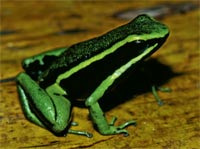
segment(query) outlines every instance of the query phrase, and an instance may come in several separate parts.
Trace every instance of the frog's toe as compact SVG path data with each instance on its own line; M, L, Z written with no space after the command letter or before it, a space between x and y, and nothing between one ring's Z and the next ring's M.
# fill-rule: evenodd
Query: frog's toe
M127 130L125 128L130 125L134 125L135 127L136 123L136 122L132 120L133 121L129 121L121 125L117 126L113 126L116 120L116 116L115 118L114 116L112 120L110 124L109 122L109 129L100 131L102 133L100 134L107 135L122 134L125 136L128 136L129 134Z
M118 134L122 134L126 137L127 136L129 136L129 134L127 130L123 129L119 128L121 127L116 127L116 132L114 133Z
M85 136L89 138L92 138L93 136L94 135L90 133L85 131L73 130L69 129L68 132L68 133L77 135L81 135Z
M132 120L130 121L129 121L117 127L121 129L127 128L126 127L131 125L136 126L136 121Z
M116 133L123 133L125 137L128 136L129 136L129 135L128 131L123 128L126 128L127 126L134 125L135 127L136 123L136 122L132 120L133 121L129 121L121 125L116 127L116 131L117 129Z
M113 116L113 117L109 124L110 126L114 126L115 123L117 119L117 117Z
M117 127L117 128L122 129L126 128L126 127L131 125L136 126L136 121L132 120L131 120L127 122ZM117 119L118 118L114 116L109 124L110 126L114 126L115 123Z

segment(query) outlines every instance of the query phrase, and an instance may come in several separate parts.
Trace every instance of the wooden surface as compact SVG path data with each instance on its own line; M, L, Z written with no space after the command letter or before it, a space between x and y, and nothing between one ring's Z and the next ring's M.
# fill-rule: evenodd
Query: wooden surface
M163 82L160 86L167 86L174 90L170 93L158 93L165 103L163 106L158 106L155 101L150 91L146 91L131 97L126 101L113 107L106 112L106 117L110 120L114 114L120 119L115 123L120 124L128 120L133 119L137 120L137 126L127 128L130 134L127 138L122 135L102 136L94 129L91 122L88 118L88 110L76 107L73 110L74 120L80 124L73 129L84 130L93 133L94 138L89 138L69 134L65 137L57 137L48 131L33 124L26 120L22 112L18 98L15 82L8 79L15 76L22 71L21 64L22 59L53 48L67 46L93 37L101 34L128 21L113 17L113 14L123 10L132 8L137 9L145 7L155 6L164 2L164 1L154 1L150 3L149 1L136 1L122 2L118 1L104 2L84 2L61 1L57 2L51 1L1 1L1 10L0 14L1 20L0 59L1 69L0 120L0 148L69 148L71 149L76 148L180 148L195 149L200 148L199 125L200 89L200 79L199 20L199 11L198 9L184 13L171 14L164 17L161 21L169 26L171 31L170 36L167 41L161 49L153 55L154 61L151 66L155 76ZM167 3L175 3L175 1L165 1ZM116 99L109 99L114 103ZM164 66L158 69L157 65ZM183 1L176 0L181 4ZM133 91L128 90L129 93Z

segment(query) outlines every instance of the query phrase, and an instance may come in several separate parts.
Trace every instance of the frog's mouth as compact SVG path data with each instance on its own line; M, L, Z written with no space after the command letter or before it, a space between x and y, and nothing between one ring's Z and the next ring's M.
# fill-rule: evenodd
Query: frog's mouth
M147 57L157 50L163 43L166 39L167 38L160 38L158 39L154 39L145 41L143 40L139 40L132 42L127 43L125 44L114 52L107 55L103 58L90 64L90 65L86 67L81 69L67 78L62 80L60 84L72 97L76 98L80 98L81 95L83 98L88 96L87 95L91 94L94 89L104 80L116 70L125 64L134 59L139 59L132 65L133 67ZM83 97L81 93L86 93Z

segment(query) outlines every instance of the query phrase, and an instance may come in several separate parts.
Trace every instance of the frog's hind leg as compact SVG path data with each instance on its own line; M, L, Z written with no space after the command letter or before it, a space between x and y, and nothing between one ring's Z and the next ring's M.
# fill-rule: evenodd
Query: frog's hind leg
M54 104L58 106L59 112L57 112L57 116L59 113L60 115L59 121L63 119L66 119L66 117L70 117L71 112L71 108L68 108L64 107L63 102L62 100L70 102L66 99L64 95L66 95L66 93L60 86L55 83L50 86L46 88L46 91L50 97L51 97ZM79 135L81 135L91 138L93 135L90 133L85 131L77 130L67 129L67 133ZM70 124L70 126L76 126L79 124L76 122L72 122L68 120L68 121ZM67 113L69 115L66 115ZM69 102L70 105L71 107L71 105ZM62 112L61 110L62 108ZM65 112L66 114L64 114Z
M70 121L71 107L69 100L68 100L62 96L56 97L52 97L33 80L25 73L20 73L17 77L17 86L20 98L20 102L21 102L24 113L28 120L40 126L48 128L52 130L53 132L58 133L64 130L68 125Z
M88 137L92 137L92 134L89 133L84 131L73 130L69 130L68 127L70 127L71 121L71 104L69 100L63 96L62 96L61 92L58 87L52 86L48 87L46 90L42 89L36 82L25 73L20 73L17 77L17 86L23 111L27 119L32 122L42 127L44 127L48 129L54 133L56 135L64 135L68 133L87 136ZM72 123L73 126L76 123Z
M17 85L17 89L19 94L19 97L21 105L22 108L25 116L28 120L36 124L37 125L39 125L41 127L45 127L37 117L32 111L30 106L29 105L28 99L23 89L20 85Z

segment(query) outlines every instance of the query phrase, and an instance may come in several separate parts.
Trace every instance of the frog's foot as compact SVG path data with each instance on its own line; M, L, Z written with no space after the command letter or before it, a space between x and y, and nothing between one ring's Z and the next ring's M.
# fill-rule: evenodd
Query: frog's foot
M68 133L72 134L81 135L88 137L88 138L92 138L94 136L90 133L85 131L76 130L72 130L70 129L69 128ZM78 126L79 125L78 122L76 122L72 121L71 124L71 126Z
M94 136L90 133L85 131L73 130L69 129L68 132L68 133L72 134L81 135L85 136L89 138L92 138Z
M90 106L89 107L90 115L92 119L100 134L105 135L110 135L121 134L121 133L125 135L123 136L127 136L129 135L128 131L124 129L126 127L130 125L135 125L136 123L136 122L132 120L133 121L129 121L119 126L114 126L115 121L116 123L117 118L115 117L114 116L112 120L109 124L107 121L102 110L101 109L97 101L96 103L95 103Z
M131 125L136 126L136 121L132 120L127 122L123 124L118 126L114 126L115 121L116 123L117 117L113 117L110 123L109 122L109 126L112 127L110 128L114 130L114 134L118 134L122 133L125 135L123 136L128 136L129 134L127 130L125 129L123 129Z
M164 104L162 100L160 98L157 92L157 90L160 90L162 92L171 92L171 89L167 87L163 88L165 87L156 87L154 84L152 87L152 92L156 101L157 101L158 105L162 106Z

